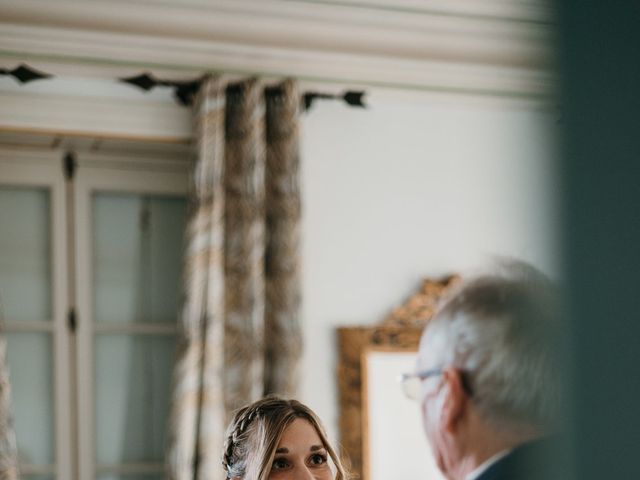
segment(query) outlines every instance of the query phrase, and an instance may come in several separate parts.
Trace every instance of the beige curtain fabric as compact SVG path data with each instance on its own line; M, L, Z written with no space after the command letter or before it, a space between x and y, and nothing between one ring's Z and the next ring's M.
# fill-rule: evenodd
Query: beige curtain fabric
M264 323L264 243L265 222L264 215L265 166L264 99L263 89L255 79L227 89L225 176L226 207L225 212L225 386L225 404L228 421L234 409L262 396L263 360L262 356Z
M302 334L299 316L301 299L300 248L301 199L299 173L299 100L295 83L289 81L268 92L266 111L267 152L266 159L266 221L267 227L266 260L265 369L264 393L294 393L299 379L297 368L302 352Z
M183 307L179 324L180 333L173 375L173 391L167 453L167 479L190 480L204 478L205 470L216 471L213 451L223 448L218 431L224 428L225 419L222 382L223 375L224 315L224 147L225 94L220 82L213 77L204 81L194 103L195 131L198 158L194 174L190 216L186 230L183 286L184 290Z
M6 340L0 331L0 480L16 480L19 478L18 469L18 460L16 440L12 422L12 418L10 404L10 389L9 376L5 365L6 353Z
M267 90L255 79L226 87L219 78L209 77L204 80L194 103L194 110L198 157L194 174L192 206L186 237L184 280L184 303L180 323L181 336L174 369L172 408L168 434L167 475L168 480L220 480L226 477L221 464L224 429L235 409L268 393L295 396L297 383L297 368L302 350L302 338L299 324L300 298L300 242L299 238L300 204L298 135L299 98L294 81L287 81L277 88Z

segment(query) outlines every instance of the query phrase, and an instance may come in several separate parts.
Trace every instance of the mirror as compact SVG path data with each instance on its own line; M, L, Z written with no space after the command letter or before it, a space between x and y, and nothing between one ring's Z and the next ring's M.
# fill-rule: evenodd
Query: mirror
M363 364L364 368L363 389L365 402L363 411L367 421L367 434L365 438L364 453L366 477L372 480L385 480L393 478L400 478L408 480L444 480L433 459L422 426L420 408L418 403L407 398L403 393L397 380L400 374L414 371L417 351L388 351L374 348L365 353Z
M338 374L340 405L340 440L345 460L355 478L366 480L379 480L394 478L442 480L431 457L427 459L429 450L422 430L419 406L405 398L397 381L398 374L413 370L420 337L424 327L433 314L439 300L460 278L455 275L439 280L425 280L419 292L410 297L408 301L396 309L381 323L373 326L339 328L337 332L339 355Z

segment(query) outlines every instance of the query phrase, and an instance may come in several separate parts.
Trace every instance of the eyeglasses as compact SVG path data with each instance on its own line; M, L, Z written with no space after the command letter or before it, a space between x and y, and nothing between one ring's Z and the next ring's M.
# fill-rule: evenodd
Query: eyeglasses
M412 373L408 373L402 374L399 378L403 392L407 398L416 401L420 401L422 398L422 382L428 378L438 375L440 375L444 372L442 368L438 368Z

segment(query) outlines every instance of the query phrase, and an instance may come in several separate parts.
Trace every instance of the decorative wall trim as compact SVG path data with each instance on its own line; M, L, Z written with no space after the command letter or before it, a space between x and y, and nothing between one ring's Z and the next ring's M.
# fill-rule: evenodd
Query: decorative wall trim
M59 134L104 136L111 138L172 142L180 142L191 138L191 110L169 103L134 102L124 100L89 97L83 97L6 92L0 91L0 130L4 129L16 131L54 131Z
M135 74L142 68L172 72L179 77L210 71L280 77L293 76L302 80L338 83L342 86L374 86L519 96L547 96L552 89L550 42L554 26L544 2L508 2L493 0L482 2L457 1L401 2L360 1L356 2L281 1L277 2L227 1L206 2L197 0L172 2L123 0L80 2L69 0L0 0L0 65L17 59L43 62L32 65L52 71L50 66L80 65L101 75L118 70L117 77Z
M187 158L178 156L171 159L161 159L147 155L119 154L107 154L82 151L76 154L77 164L80 168L88 167L103 169L107 171L112 171L124 170L133 171L137 170L184 174L185 184L193 166L194 157ZM63 157L69 151L65 149L45 150L29 148L18 148L2 147L0 151L0 163L14 163L33 168L35 172L44 165L60 165Z

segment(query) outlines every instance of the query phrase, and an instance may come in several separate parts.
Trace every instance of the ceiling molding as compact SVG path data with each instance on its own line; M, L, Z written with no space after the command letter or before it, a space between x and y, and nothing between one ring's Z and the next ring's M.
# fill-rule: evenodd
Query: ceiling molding
M74 71L100 76L136 74L143 70L185 78L208 71L268 77L292 76L308 82L348 85L533 97L548 97L553 91L552 57L550 46L553 28L548 9L543 2L525 2L450 0L384 2L373 0L332 2L295 0L254 1L150 0L96 0L89 2L66 0L0 0L0 66L11 66L20 61L29 61L32 66L52 73Z
M285 0L292 3L305 4L318 4L376 9L387 11L401 11L414 14L435 14L500 18L530 22L551 23L552 9L551 2L543 0L528 0L522 1L502 0L366 0ZM210 0L175 0L188 4L201 4ZM147 0L152 2L161 0Z

